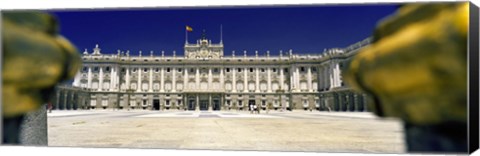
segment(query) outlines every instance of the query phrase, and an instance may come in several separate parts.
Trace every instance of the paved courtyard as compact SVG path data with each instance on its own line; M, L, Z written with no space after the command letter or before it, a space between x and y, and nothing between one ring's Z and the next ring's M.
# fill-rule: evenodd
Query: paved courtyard
M107 110L83 111L54 111L48 114L48 126L49 146L113 147L134 148L192 149L239 150L284 151L346 152L397 153L404 153L405 149L401 122L393 119L380 119L369 113L359 112L312 112L300 111L288 112L270 111L267 115L265 111L260 114L251 114L245 111L216 111L212 112L202 111L147 111L141 110L129 111Z

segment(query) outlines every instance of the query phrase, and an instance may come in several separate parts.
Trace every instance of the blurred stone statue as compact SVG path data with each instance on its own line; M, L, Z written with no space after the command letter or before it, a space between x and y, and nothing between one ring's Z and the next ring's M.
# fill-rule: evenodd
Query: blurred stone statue
M397 117L404 121L405 135L408 152L467 152L467 42L469 11L469 4L465 2L455 3L427 3L407 4L400 7L395 14L381 21L377 26L375 30L373 43L361 51L351 61L347 70L344 74L345 81L355 89L366 93L373 97L373 102L369 105L377 115L387 117Z
M5 144L19 144L19 134L23 121L44 122L44 130L46 136L46 109L45 104L49 102L49 99L52 95L56 84L74 77L81 65L81 59L75 47L66 39L59 34L59 27L55 18L49 14L37 12L15 11L2 11L2 20L2 86L3 142ZM29 113L33 113L29 118ZM31 129L34 133L36 129ZM42 118L36 119L41 116Z

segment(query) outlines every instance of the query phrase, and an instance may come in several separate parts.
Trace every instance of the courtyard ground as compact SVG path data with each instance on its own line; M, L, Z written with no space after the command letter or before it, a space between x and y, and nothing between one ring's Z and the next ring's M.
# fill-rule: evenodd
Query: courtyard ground
M180 149L246 150L275 151L335 152L390 153L405 153L405 147L403 137L402 123L398 120L377 118L373 114L364 112L319 112L297 111L289 112L271 111L267 114L263 111L259 114L251 114L245 111L154 111L136 110L132 111L120 110L80 110L76 111L54 111L48 114L48 146L91 147L143 148Z

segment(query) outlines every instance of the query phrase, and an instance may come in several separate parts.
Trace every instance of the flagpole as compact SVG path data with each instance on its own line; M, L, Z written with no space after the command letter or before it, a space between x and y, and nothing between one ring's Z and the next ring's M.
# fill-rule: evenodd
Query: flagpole
M188 44L188 31L186 27L185 28L185 33L186 39L185 44Z

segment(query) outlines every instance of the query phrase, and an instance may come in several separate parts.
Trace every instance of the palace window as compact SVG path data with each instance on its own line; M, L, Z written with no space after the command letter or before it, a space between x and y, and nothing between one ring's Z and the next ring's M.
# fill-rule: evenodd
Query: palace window
M170 100L166 100L165 105L169 106L170 104Z
M273 68L272 71L275 72L276 72L276 68Z
M265 69L263 68L261 68L261 72L264 73L265 71Z
M218 68L214 68L213 72L216 73L218 73L219 72Z
M106 72L110 72L110 67L106 66L108 67L105 68Z
M226 72L230 72L230 68L226 68Z
M264 100L262 100L262 106L265 106L266 105L266 101Z
M171 95L167 94L166 93L166 97L169 97Z
M135 73L137 69L135 68L133 68L132 72Z
M192 68L190 68L190 73L194 73L194 69Z
M99 67L94 67L94 71L97 72L99 69Z
M237 69L238 72L242 72L242 69L240 68Z
M182 105L182 101L181 100L177 100L177 105Z
M144 72L148 72L148 69L146 68L144 68Z
M314 72L318 71L317 70L317 68L315 67L311 67L311 70Z
M83 67L83 71L85 72L89 70L88 69L87 67Z
M300 67L300 71L303 72L305 72L305 67Z
M159 72L159 68L155 68L155 72L158 73Z
M248 69L251 71L249 72L253 72L254 71L253 68Z
M288 68L284 68L284 72L287 73L288 73Z
M182 72L182 68L178 68L177 70L178 72Z
M169 72L170 72L170 68L166 68L166 71Z

